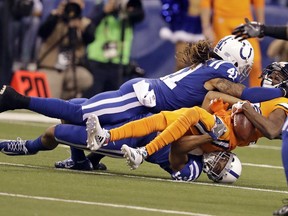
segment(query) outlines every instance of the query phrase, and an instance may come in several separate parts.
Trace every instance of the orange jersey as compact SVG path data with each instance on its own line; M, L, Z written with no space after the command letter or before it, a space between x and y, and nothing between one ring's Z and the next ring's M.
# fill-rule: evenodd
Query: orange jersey
M215 117L202 108L196 106L192 108L183 108L178 110L172 111L163 111L159 113L136 121L130 122L118 128L110 130L111 137L110 141L113 141L130 137L141 137L156 131L162 131L157 137L145 146L149 155L154 153L166 145L175 141L185 135L191 135L206 134L210 132L215 124ZM229 140L229 128L221 138Z
M205 10L206 9L210 9L213 15L212 22L213 30L215 34L215 38L214 45L221 39L226 36L231 34L234 28L243 23L245 16L250 20L254 20L251 7L252 5L254 9L260 11L264 11L265 5L265 0L244 0L240 1L236 0L201 0L201 8ZM249 78L249 86L260 86L260 81L259 76L261 75L262 67L261 51L259 42L257 38L251 38L247 40L251 43L254 50L254 63ZM264 22L264 20L257 20L261 22Z
M211 8L213 11L213 15L222 17L227 18L241 17L242 20L246 17L250 19L251 20L252 18L251 5L254 5L255 8L263 8L265 4L265 0L241 0L243 1L235 0L228 0L230 1L224 0L201 0L201 8Z
M230 111L220 113L222 115L220 115L226 124L230 129L229 138L229 147L228 151L232 151L234 149L238 146L240 147L247 146L252 142L256 142L260 137L263 137L263 135L260 131L256 129L256 131L253 135L253 136L249 137L249 140L241 140L237 138L233 130L233 124L230 117ZM283 97L279 98L275 98L275 99L259 103L255 103L254 106L259 110L260 110L261 115L262 115L267 118L275 109L281 109L288 113L288 99ZM205 144L200 147L203 151L204 152L209 152L218 151L222 149L214 145L209 144ZM226 139L222 139L226 141L228 140Z
M141 137L157 131L162 131L159 135L146 146L149 156L165 146L177 140L185 135L197 135L206 134L210 132L215 124L215 117L217 116L222 119L227 128L227 130L219 139L227 143L226 151L230 151L234 149L238 146L247 146L252 142L256 142L262 135L257 129L255 134L247 140L238 139L235 135L233 129L233 125L231 117L231 111L222 109L218 111L214 115L199 107L196 106L192 108L183 108L173 111L163 111L145 118L128 123L118 128L112 129L110 131L111 137L110 141L113 141L130 137ZM264 117L268 117L275 109L281 109L288 113L288 98L278 98L268 101L260 103L254 105ZM206 153L216 151L224 151L223 147L208 143L207 144L203 144L199 147Z

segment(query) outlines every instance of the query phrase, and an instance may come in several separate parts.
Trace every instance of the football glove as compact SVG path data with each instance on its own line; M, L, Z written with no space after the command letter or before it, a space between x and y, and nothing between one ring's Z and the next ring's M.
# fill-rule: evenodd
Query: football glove
M252 21L252 22L247 18L245 18L245 24L242 24L235 28L231 33L237 36L234 38L239 38L240 40L238 41L246 40L244 39L251 38L256 38L254 37L262 38L264 35L264 25L258 22Z

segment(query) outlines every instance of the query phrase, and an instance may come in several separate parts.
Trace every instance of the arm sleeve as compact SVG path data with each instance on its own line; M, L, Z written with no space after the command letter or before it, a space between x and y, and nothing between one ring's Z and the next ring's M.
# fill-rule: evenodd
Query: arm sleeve
M86 45L87 45L95 40L95 25L93 23L89 23L91 24L87 24L89 25L87 26L82 34L83 43Z
M287 26L268 26L264 25L264 35L267 36L268 36L279 39L288 40L288 31Z
M265 101L273 99L278 97L282 97L283 95L283 91L279 88L270 88L258 87L254 87L252 88L246 88L244 89L240 98L240 99L245 100L247 100L253 103Z

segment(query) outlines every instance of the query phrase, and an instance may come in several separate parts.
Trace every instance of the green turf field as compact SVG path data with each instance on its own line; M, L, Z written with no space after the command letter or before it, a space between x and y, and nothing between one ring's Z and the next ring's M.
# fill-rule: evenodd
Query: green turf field
M33 156L10 157L2 154L0 156L0 215L34 216L53 215L69 216L74 215L93 216L98 215L137 216L147 215L151 216L166 215L190 215L245 216L259 216L272 215L273 211L282 205L282 198L288 198L288 193L281 161L281 141L270 141L266 139L261 139L255 148L248 147L244 148L239 148L235 151L243 164L242 176L234 185L213 184L203 173L198 181L193 183L175 182L170 181L169 175L155 165L144 163L137 170L129 171L124 159L116 159L106 158L102 161L108 166L108 171L81 172L53 169L54 162L69 157L69 149L60 145L55 151L43 152ZM5 121L0 123L0 139L14 139L18 137L25 139L35 138L43 132L48 125L39 123L14 123Z

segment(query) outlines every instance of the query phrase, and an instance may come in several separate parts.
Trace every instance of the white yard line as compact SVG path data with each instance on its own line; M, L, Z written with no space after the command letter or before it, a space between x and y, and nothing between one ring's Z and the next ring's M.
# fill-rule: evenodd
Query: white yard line
M118 174L106 172L102 172L96 171L98 172L85 171L81 171L64 169L60 169L52 168L58 171L69 172L83 173L95 175L115 176L119 176L127 178L144 179L152 181L157 181L170 182L184 184L194 184L198 185L211 186L216 187L214 186L226 188L239 189L253 191L267 192L274 193L288 194L288 191L284 191L267 189L256 188L237 186L225 184L208 183L198 182L193 182L177 181L169 179L166 179L154 177L139 176L123 174ZM0 162L0 165L14 166L19 167L23 167L41 169L52 169L46 167L30 165L20 164L8 163L4 162ZM255 164L254 164L254 166L260 166Z
M196 213L191 212L179 211L163 209L150 208L138 206L124 205L108 203L98 202L85 201L77 200L64 199L49 197L35 196L19 194L8 193L0 192L0 196L16 197L17 198L32 199L36 200L49 201L60 202L78 204L89 205L93 205L107 207L118 208L127 209L131 209L141 211L155 212L162 213L177 215L202 216L212 216L212 215Z

